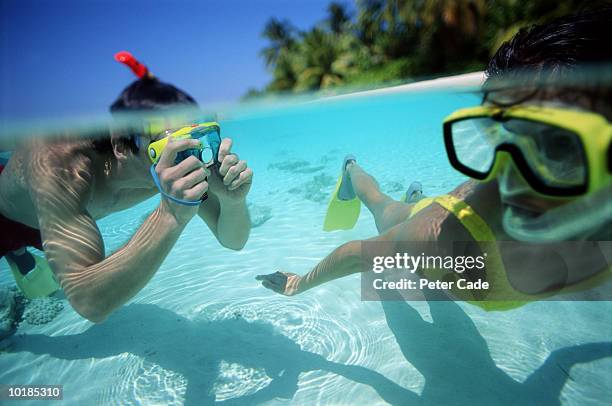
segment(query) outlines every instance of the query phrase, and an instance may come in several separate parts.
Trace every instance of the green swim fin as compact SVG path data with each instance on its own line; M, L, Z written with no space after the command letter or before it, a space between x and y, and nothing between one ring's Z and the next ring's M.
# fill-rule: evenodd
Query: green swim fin
M345 230L352 229L356 223L359 217L361 205L361 201L357 197L348 183L343 184L344 174L346 165L349 160L355 160L355 157L348 155L344 160L340 177L339 177L331 199L328 206L323 228L324 231Z
M44 258L30 253L34 257L36 265L32 270L25 275L22 275L16 263L7 256L5 257L10 267L16 283L19 288L26 297L30 299L49 296L60 288L53 272Z

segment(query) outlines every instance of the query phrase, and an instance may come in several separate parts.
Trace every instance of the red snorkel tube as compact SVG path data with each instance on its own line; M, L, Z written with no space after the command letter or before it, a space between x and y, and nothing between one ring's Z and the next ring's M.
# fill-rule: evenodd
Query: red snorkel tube
M141 79L145 77L149 78L153 78L153 75L144 64L140 63L132 54L126 51L120 51L114 55L115 60L129 67L136 76Z
M126 51L120 51L114 55L115 60L129 67L134 74L140 79L153 79L154 75L150 72L146 66L138 61L132 54ZM176 198L166 193L162 187L155 169L156 164L154 163L150 168L150 173L156 186L160 193L168 199L179 204L191 206L198 206L209 197L206 192L199 200L193 201L189 201ZM140 147L137 136L134 140L140 149Z

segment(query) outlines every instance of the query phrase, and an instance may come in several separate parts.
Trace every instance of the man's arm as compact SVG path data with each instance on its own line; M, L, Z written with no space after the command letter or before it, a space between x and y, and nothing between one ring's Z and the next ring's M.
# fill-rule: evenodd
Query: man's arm
M247 165L246 161L239 159L237 155L231 152L232 140L225 137L220 145L217 165L212 169L208 180L210 184L208 199L200 205L199 216L205 221L220 243L227 248L238 250L244 247L250 234L251 224L246 202L246 197L251 187L253 172Z
M47 205L39 205L43 244L46 256L73 308L82 316L94 322L101 322L118 307L124 304L145 286L158 269L180 235L185 225L178 223L172 214L166 211L163 202L145 221L126 245L107 258L104 258L104 247L102 238L95 222L86 211L54 210ZM58 199L58 203L63 204L66 200Z
M231 199L221 200L215 195L209 193L208 199L200 205L198 215L204 220L219 242L223 246L230 249L239 250L244 247L249 237L251 225L248 211L245 199L235 200Z
M88 158L77 154L72 156L69 168L61 156L39 156L33 154L30 172L30 195L36 208L45 254L67 297L74 309L84 317L94 322L101 322L114 310L126 302L145 286L158 269L178 238L187 223L196 212L196 208L173 204L163 197L159 206L145 221L126 245L105 259L104 246L99 229L86 208L93 189L92 165ZM203 181L205 175L202 171L193 175L195 168L202 165L196 159L186 160L175 166L173 164L177 152L194 146L191 140L169 142L157 168L162 186L178 198L192 200L206 191L207 183Z

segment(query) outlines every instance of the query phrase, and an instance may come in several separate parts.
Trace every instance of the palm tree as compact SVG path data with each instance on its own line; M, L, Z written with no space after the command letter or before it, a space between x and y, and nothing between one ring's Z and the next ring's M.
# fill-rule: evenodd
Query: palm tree
M420 11L420 20L424 23L420 35L420 43L424 45L423 50L429 50L421 58L423 71L430 73L446 72L454 70L460 70L465 66L473 64L475 59L485 60L487 56L481 38L487 6L485 0L425 0Z
M315 26L311 31L304 33L299 45L299 52L296 56L296 70L298 73L295 91L313 90L321 88L324 83L337 82L339 79L332 69L332 65L336 58L338 52L336 44L331 34Z
M520 26L535 22L543 22L551 18L594 3L605 3L605 0L570 0L563 2L548 0L522 2L515 0L357 0L356 17L352 18L344 0L331 0L327 10L327 18L309 31L300 33L287 20L269 19L262 34L270 44L260 52L274 78L265 90L276 91L295 91L314 90L347 83L365 83L389 81L422 75L444 74L482 67L494 49Z
M271 18L267 23L261 35L269 41L270 45L262 50L260 54L264 59L267 67L272 68L276 64L280 54L285 50L289 49L295 44L294 32L295 34L295 28L286 20L281 21L274 18Z
M385 4L384 0L358 0L358 7L359 11L357 19L357 35L364 45L371 49L373 48L377 37L382 31L382 17L384 5Z
M350 16L346 8L343 4L335 2L331 2L328 7L328 15L327 22L332 33L338 35L345 31L347 26L350 21Z
M384 62L409 56L416 42L415 22L404 19L408 6L414 7L420 1L400 0L359 0L359 11L357 25L358 36L364 45L370 49L372 58Z
M294 90L299 91L323 89L344 84L351 75L362 68L362 64L367 62L367 58L364 58L364 48L351 33L334 34L317 27L303 34L298 48L299 52L295 54L294 72L298 72L296 84Z
M273 73L273 81L267 86L266 91L279 92L291 91L295 87L297 80L297 72L295 68L295 62L296 56L292 49L286 48L280 50L277 56L272 73Z

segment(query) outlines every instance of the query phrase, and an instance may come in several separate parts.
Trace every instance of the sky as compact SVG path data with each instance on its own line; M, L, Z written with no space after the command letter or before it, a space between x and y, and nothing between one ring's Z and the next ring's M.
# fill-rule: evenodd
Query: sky
M267 44L260 34L269 18L287 19L300 29L306 29L325 18L329 0L140 0L0 0L0 116L4 119L42 118L106 112L121 90L135 79L131 71L114 60L113 54L126 49L147 66L157 77L189 92L203 106L237 101L250 87L261 88L271 79L258 52Z

